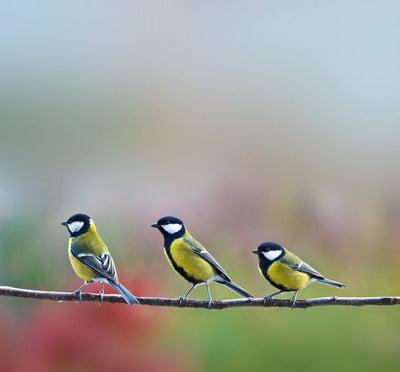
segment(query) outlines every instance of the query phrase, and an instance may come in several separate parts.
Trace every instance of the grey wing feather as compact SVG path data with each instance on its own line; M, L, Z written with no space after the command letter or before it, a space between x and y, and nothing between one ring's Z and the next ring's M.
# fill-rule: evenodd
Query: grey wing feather
M324 279L324 276L321 274L308 264L302 261L298 264L293 265L289 265L289 266L298 271L301 272L308 274L312 277L316 278L317 279Z
M114 264L111 255L107 253L105 253L100 256L95 255L86 253L78 253L74 251L73 247L71 247L71 251L74 256L83 263L92 269L96 272L102 277L107 279L115 283L119 283L117 278Z
M217 272L225 279L229 281L231 281L231 280L224 270L214 257L198 242L193 238L191 237L184 237L184 242L190 246L193 252L201 257L216 269Z
M103 270L108 274L113 277L115 277L116 274L115 267L113 260L110 254L108 253L103 253L100 258Z

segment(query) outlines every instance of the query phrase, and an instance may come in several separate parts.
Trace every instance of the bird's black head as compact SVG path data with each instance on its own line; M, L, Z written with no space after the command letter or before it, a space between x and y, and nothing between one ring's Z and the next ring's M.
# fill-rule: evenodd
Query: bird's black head
M61 223L68 229L69 232L71 237L75 237L83 234L87 232L93 222L89 216L85 214L76 214L72 216L66 221Z
M257 249L251 252L258 255L260 260L266 260L270 262L273 262L279 260L285 253L285 248L281 245L277 243L271 242L265 242L261 244L260 244Z
M155 228L156 228L161 232L164 237L171 237L176 238L184 235L185 233L185 227L182 220L172 216L168 216L162 218L157 221L157 223L150 225Z

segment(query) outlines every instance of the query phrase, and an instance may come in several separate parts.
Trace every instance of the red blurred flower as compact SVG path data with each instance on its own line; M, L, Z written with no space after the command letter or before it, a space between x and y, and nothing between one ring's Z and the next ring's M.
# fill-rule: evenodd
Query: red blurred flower
M16 362L12 363L13 371L90 371L94 370L103 371L177 371L186 369L182 356L170 350L163 350L158 341L164 318L167 312L157 308L149 308L130 306L125 304L93 303L68 303L56 304L46 302L37 307L25 326L20 328L21 336L19 357ZM146 292L147 282L135 279L123 281L125 285L138 295ZM91 292L98 292L95 284L89 288ZM112 289L106 289L108 293L113 293Z

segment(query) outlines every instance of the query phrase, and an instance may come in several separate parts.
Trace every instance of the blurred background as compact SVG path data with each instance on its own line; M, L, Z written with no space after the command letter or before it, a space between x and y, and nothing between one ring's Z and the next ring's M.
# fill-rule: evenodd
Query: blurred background
M279 241L331 278L349 284L344 290L314 284L301 293L300 298L335 295L354 296L398 295L400 291L400 174L399 170L400 108L400 4L396 1L356 1L301 1L202 2L70 1L2 1L0 16L0 234L1 284L47 290L73 290L81 284L70 268L66 253L67 233L59 223L78 211L92 216L115 258L121 280L138 295L178 297L188 289L188 284L170 269L163 254L161 235L148 226L165 214L183 218L192 234L214 254L234 280L260 297L274 291L258 273L256 257L249 252L265 239ZM400 308L394 307L283 309L232 309L221 311L46 302L0 298L0 371L45 371L194 371L269 370L277 371L398 370ZM213 284L213 298L232 298L232 293ZM206 298L205 288L199 288L191 297Z

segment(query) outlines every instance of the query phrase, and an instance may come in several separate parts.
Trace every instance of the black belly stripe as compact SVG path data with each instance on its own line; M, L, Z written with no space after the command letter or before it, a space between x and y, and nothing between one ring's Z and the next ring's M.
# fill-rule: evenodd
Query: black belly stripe
M190 275L181 267L177 265L171 254L170 249L170 244L168 247L164 247L165 251L171 262L174 268L184 279L193 284L198 284L203 282L194 278Z

